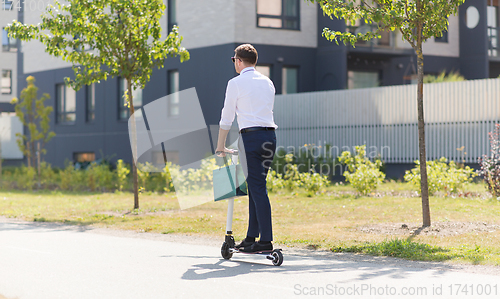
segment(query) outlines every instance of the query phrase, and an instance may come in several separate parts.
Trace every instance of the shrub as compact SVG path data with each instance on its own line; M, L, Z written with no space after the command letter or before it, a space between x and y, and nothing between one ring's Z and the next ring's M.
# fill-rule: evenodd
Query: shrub
M281 173L277 173L275 170L271 169L270 168L267 174L266 183L267 190L270 192L275 192L285 187L285 182Z
M165 184L163 190L166 192L171 192L175 191L174 186L172 179L171 173L171 169L177 168L178 170L178 166L177 165L173 165L171 162L167 162L167 163L163 171L162 173L161 171L161 176Z
M334 155L331 150L332 146L328 144L316 146L315 144L305 144L298 150L294 150L288 153L282 148L277 151L272 162L271 167L273 169L278 173L285 175L286 171L290 164L294 164L297 165L297 170L304 173L313 170L320 173L324 170L328 172L335 169L336 159L333 155Z
M328 186L330 182L330 181L327 176L319 174L313 170L315 169L311 169L311 172L301 173L299 174L301 183L306 190L307 191L308 191L310 195L320 192L324 192L324 187Z
M117 179L116 186L120 192L121 191L122 191L124 186L127 182L127 177L130 172L130 170L128 166L124 163L122 159L117 160L116 171L116 175Z
M40 165L40 181L41 185L46 187L50 184L56 184L56 173L49 163L45 162L41 162Z
M488 190L492 195L496 197L500 197L500 124L495 124L495 130L489 133L490 143L491 147L490 156L483 155L483 157L479 158L480 170L477 171L477 174L483 177L487 185Z
M109 165L105 164L99 164L92 162L87 169L82 172L86 172L88 185L91 191L96 191L94 190L99 189L102 191L111 189L113 185L113 173L110 169Z
M296 164L292 164L293 158L293 153L289 153L285 155L285 160L286 164L284 168L285 170L284 179L285 181L284 186L290 191L292 191L302 186L301 178L299 174L298 166Z
M60 176L60 188L63 190L70 190L70 189L72 185L72 178L74 174L74 167L71 163L67 163L66 167L62 170L59 172Z
M162 174L165 184L164 190L167 191L188 192L211 189L213 185L213 170L217 168L216 159L212 158L212 159L203 159L200 166L198 169L190 168L182 171L179 166L168 162ZM173 182L175 179L175 187Z
M274 156L273 160L270 167L271 168L277 172L275 173L281 174L283 175L285 171L286 160L285 162L287 152L282 148L279 148L276 152Z
M151 173L147 182L147 188L149 191L160 192L165 192L165 181L163 177L162 173L154 172L152 173Z
M449 161L443 157L438 160L427 162L428 188L430 196L438 191L446 192L446 194L457 193L463 187L464 183L472 181L472 179L475 175L474 170L467 166L463 168L459 167L454 161L447 162ZM415 160L416 167L410 171L406 171L404 178L407 182L411 183L416 190L420 190L420 162Z
M27 167L23 165L18 171L17 169L15 175L18 185L21 189L32 190L34 185L36 181L36 170L32 167Z
M297 164L292 163L294 159L293 153L289 153L285 155L284 174L279 173L273 169L269 169L267 176L267 182L266 186L269 191L273 192L281 189L286 188L290 191L303 187L311 195L324 190L323 188L328 185L330 181L327 176L317 173L314 169L314 164L310 165L311 167L308 172L300 172Z
M150 175L150 171L154 170L153 169L153 165L149 162L144 163L146 164L137 163L137 174L138 178L139 190L144 191L146 191L147 183L148 180Z
M425 75L423 79L424 84L425 83L435 83L448 82L463 81L466 79L458 72L451 72L447 75L445 71L442 71L438 76L430 75Z
M375 162L370 161L366 156L366 145L355 147L356 154L354 157L350 152L346 151L342 152L339 161L347 166L347 170L343 174L348 182L359 192L365 195L373 191L381 184L385 177L384 173L379 170L382 165L381 160L375 160Z
M204 190L212 188L213 184L213 170L217 168L216 159L206 159L202 160L200 168L191 172L190 176L191 182L196 185L196 188Z

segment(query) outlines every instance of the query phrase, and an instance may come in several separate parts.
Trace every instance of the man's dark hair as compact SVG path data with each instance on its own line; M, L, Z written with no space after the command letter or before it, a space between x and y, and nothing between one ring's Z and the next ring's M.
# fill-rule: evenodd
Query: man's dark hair
M258 56L257 50L250 44L242 44L235 49L235 56L239 58L243 61L248 64L256 64Z

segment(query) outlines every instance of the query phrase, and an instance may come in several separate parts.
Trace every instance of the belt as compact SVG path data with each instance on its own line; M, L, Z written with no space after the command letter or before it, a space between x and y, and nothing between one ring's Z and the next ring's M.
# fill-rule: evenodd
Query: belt
M240 135L242 133L246 133L254 131L259 131L263 130L268 131L273 131L276 129L273 127L248 127L250 128L245 128L239 131Z

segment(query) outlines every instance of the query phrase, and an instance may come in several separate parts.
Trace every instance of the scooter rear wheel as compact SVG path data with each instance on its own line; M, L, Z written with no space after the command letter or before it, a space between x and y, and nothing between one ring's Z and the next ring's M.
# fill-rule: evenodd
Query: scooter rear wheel
M274 266L280 266L283 262L283 255L280 250L273 250L273 252L271 254L273 258L272 262Z

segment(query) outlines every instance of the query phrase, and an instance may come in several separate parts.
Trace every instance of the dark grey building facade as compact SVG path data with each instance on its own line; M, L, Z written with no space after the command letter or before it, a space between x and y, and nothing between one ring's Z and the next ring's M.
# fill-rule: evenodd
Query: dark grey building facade
M192 57L188 62L180 63L179 58L167 58L163 69L155 69L150 81L142 92L142 106L173 92L195 87L207 126L218 125L223 104L227 81L237 75L230 59L236 46L246 42L252 43L259 52L258 66L262 72L267 73L274 83L278 94L285 93L408 84L415 78L416 60L413 49L403 43L397 33L384 34L382 39L353 47L328 41L320 35L324 27L339 31L350 30L356 32L361 26L347 27L342 20L332 20L324 16L320 8L300 0L293 1L273 0L269 1L245 0L229 9L244 11L244 17L237 19L231 16L231 10L227 11L227 20L223 14L227 5L226 1L195 1L188 3L171 1L164 1L170 8L175 7L179 11L166 13L172 20L163 19L165 30L174 23L179 25L181 34L188 40L192 35L194 40L185 45ZM66 161L71 162L104 158L114 162L118 159L123 159L130 164L132 160L127 119L120 101L120 78L112 78L88 88L83 88L74 94L63 87L64 77L74 77L73 71L69 65L38 64L33 57L34 53L40 53L40 60L44 59L43 47L33 46L29 43L23 43L18 52L17 90L21 91L26 85L26 76L33 75L40 94L47 93L52 97L46 103L56 108L51 120L51 127L57 135L48 145L45 160L58 167L63 167ZM424 49L424 73L436 74L442 71L458 71L467 79L497 77L500 73L500 57L496 51L498 42L497 33L498 25L493 27L491 17L493 10L498 17L498 7L486 0L470 0L460 7L458 15L450 17L450 29L442 39L428 41L429 46ZM226 27L205 38L200 26L218 26L218 21ZM18 16L27 23L36 21L39 16L28 16L21 11ZM197 24L187 15L200 13L200 19L205 16L203 23ZM478 20L471 20L470 6L477 10ZM14 110L9 104L1 104L4 111ZM281 5L281 13L269 4ZM191 6L201 6L205 10L193 10Z

